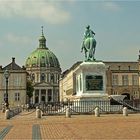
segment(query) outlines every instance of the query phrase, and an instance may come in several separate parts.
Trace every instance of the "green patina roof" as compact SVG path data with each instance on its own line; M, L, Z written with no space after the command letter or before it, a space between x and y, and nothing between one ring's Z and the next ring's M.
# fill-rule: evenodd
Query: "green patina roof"
M33 51L27 59L26 62L26 67L53 67L60 68L60 66L59 62L57 58L46 46L46 38L45 38L42 30L42 34L39 39L39 47L34 51Z

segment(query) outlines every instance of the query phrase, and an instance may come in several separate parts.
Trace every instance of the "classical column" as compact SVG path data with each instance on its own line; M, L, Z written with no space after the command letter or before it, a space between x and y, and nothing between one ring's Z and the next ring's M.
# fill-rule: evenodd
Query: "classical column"
M35 93L36 89L33 93L33 104L35 104Z
M41 89L39 89L39 103L41 103Z

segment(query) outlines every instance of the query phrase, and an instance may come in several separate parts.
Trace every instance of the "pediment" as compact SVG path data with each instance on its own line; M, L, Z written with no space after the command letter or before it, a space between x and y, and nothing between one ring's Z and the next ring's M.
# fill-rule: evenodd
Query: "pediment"
M45 82L41 83L37 83L33 86L38 87L45 87L49 85L50 84L48 84Z

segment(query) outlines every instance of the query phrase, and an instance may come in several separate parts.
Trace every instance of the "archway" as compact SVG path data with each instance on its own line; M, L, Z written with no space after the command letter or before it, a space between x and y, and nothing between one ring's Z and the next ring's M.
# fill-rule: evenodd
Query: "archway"
M125 100L130 100L130 94L128 93L124 93L120 95L125 95L127 96L123 99Z

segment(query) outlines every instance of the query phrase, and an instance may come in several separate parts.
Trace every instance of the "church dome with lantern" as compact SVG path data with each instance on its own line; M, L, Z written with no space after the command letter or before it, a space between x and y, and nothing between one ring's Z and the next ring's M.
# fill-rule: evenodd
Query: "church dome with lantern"
M35 67L44 67L48 68L52 67L56 68L60 68L60 66L59 62L57 58L52 51L49 50L46 46L46 38L44 36L43 31L42 34L39 39L39 47L29 55L26 61L26 68Z
M42 102L50 102L59 101L59 79L61 74L61 70L59 62L57 58L53 52L49 50L49 49L46 45L46 39L43 32L43 26L42 29L42 34L39 39L39 44L38 48L31 53L27 58L25 64L26 70L28 74L28 79L31 80L34 87L33 98L32 96L31 103L35 104L39 104Z

